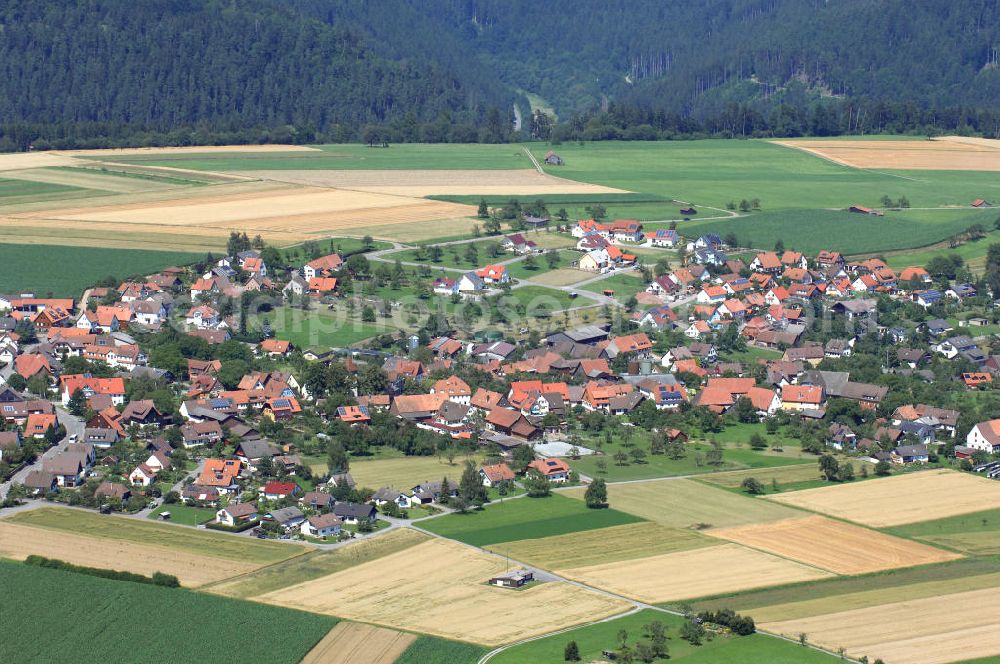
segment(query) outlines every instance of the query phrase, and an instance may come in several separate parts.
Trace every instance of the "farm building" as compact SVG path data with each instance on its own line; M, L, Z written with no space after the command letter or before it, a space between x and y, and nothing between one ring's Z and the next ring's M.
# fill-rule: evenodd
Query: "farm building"
M548 151L545 155L544 159L544 163L548 165L564 165L564 161L559 155L552 151Z
M534 580L533 573L523 569L515 569L494 577L489 580L490 585L509 588L519 588Z

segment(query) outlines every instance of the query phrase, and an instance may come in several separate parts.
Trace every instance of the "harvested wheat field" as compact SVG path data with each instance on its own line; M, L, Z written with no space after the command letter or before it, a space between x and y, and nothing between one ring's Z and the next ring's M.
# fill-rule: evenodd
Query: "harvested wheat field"
M71 166L78 163L71 158L48 152L31 152L29 153L12 153L0 154L0 171L6 171L46 167L59 166Z
M72 564L118 570L148 575L158 572L175 575L184 586L197 586L254 570L261 565L189 553L178 550L140 544L119 540L100 538L0 522L0 556L21 560L32 554L63 560Z
M654 523L642 522L541 538L520 540L487 546L490 550L517 560L549 569L566 569L616 561L628 560L715 545L715 541L693 530L670 528Z
M858 168L876 168L910 170L943 170L1000 171L1000 141L979 138L973 143L953 136L934 140L892 141L824 140L776 141L781 145L798 149L846 166Z
M1000 608L1000 593L996 587L904 601L801 619L759 624L761 629L795 638L805 632L810 642L835 650L842 647L853 657L868 656L871 661L879 657L889 664L938 664L1000 654L1000 633L996 626L996 615Z
M824 578L832 575L822 570L734 544L714 546L619 562L613 562L556 571L562 576L641 601L652 603L689 599L723 593Z
M653 480L652 481L608 485L609 502L615 509L631 513L662 525L678 528L695 528L727 527L778 520L802 516L800 511L768 502L744 496L689 480ZM568 490L563 494L582 500L585 489L581 487Z
M40 226L74 232L84 229L90 234L118 237L131 235L172 234L181 242L192 236L225 239L232 230L261 235L265 240L281 245L338 234L355 229L357 234L387 227L400 226L438 236L453 231L440 223L468 216L474 210L469 206L452 203L374 193L288 186L280 183L247 182L243 183L91 199L86 206L55 206L50 203L8 211L0 220L0 227ZM470 229L473 221L461 218L463 231Z
M260 596L259 601L489 645L503 644L623 612L630 608L629 603L563 583L549 582L516 591L485 585L489 578L505 570L505 560L455 542L434 539L411 548L328 576Z
M738 488L745 478L752 477L765 484L770 485L773 480L780 485L788 483L806 482L822 478L815 464L804 463L764 468L752 468L740 470L706 474L698 477L699 481L728 488Z
M1000 507L1000 483L980 476L943 469L923 471L847 484L842 484L768 496L767 500L795 506L875 527L886 527L931 520Z
M364 624L349 622L340 622L302 659L301 664L352 664L364 662L366 664L393 664L416 638L415 634L410 634Z
M614 193L623 193L620 189L568 180L529 169L515 170L284 170L236 171L242 175L303 185L417 197L437 195L519 195Z
M929 546L817 515L768 523L708 531L711 536L731 541L841 574L861 574L890 569L941 562L961 558L959 554L945 551Z

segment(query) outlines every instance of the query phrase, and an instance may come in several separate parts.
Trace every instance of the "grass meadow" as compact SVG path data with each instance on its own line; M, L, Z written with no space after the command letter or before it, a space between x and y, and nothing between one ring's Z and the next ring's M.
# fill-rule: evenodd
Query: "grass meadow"
M482 546L509 541L545 537L618 525L641 522L641 518L612 509L590 509L582 502L556 494L545 498L517 498L489 504L483 510L460 514L452 514L419 524L424 528L439 535L477 546Z
M222 534L132 519L108 517L95 512L47 507L16 514L5 521L21 525L62 531L111 540L118 540L175 549L195 554L260 564L271 564L303 553L300 547L246 538L236 538Z
M4 637L0 642L0 662L40 662L65 660L67 652L74 652L72 659L83 664L103 662L162 662L168 652L170 661L249 661L279 664L296 664L337 622L336 618L183 590L99 578L66 571L41 568L3 561L0 565L0 584L5 590L0 601L0 611L3 615ZM232 639L220 638L221 633L235 629L239 632L239 648L234 651Z
M444 170L501 170L534 168L531 162L519 145L453 144L398 144L385 148L354 144L319 145L317 151L261 152L228 153L220 152L107 156L98 159L120 163L211 171L301 170L383 170L431 169Z
M191 263L204 258L203 254L163 251L108 249L91 247L15 244L0 244L0 292L34 292L36 296L79 297L84 289L109 275L119 281L134 275L147 275L168 266Z
M760 634L743 637L731 636L718 636L696 647L678 637L683 619L679 616L652 610L644 610L633 614L581 627L562 633L512 647L489 660L495 664L519 664L526 661L535 664L557 664L564 661L564 648L569 641L576 641L582 662L604 661L603 650L614 651L618 647L620 631L626 632L629 645L644 639L644 626L655 621L663 623L667 629L667 647L671 661L681 661L691 664L742 664L746 662L767 662L771 664L793 664L832 663L838 660L833 656L776 638Z

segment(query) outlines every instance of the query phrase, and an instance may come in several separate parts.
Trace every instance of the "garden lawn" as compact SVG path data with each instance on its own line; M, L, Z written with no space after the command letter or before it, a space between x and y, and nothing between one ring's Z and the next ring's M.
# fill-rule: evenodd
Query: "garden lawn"
M247 152L243 153L219 152L109 156L96 159L125 163L209 171L307 170L397 169L480 170L529 169L534 166L518 145L455 144L397 144L386 148L355 144L318 145L318 151L262 152Z
M593 282L587 285L588 290L598 292L602 292L609 289L614 291L614 298L619 302L623 303L631 297L645 290L648 284L643 281L639 272L630 272L632 273L617 274L601 280Z
M116 284L126 278L133 276L145 276L172 265L181 265L195 262L204 258L203 254L179 252L124 249L108 249L92 247L16 244L0 244L0 291L9 293L32 292L39 297L49 296L79 298L84 290L105 277L112 277ZM57 270L52 266L65 266Z
M805 664L835 662L835 657L760 633L744 637L730 636L719 636L698 646L693 646L678 637L683 617L651 610L644 610L634 614L581 627L562 633L512 647L489 660L495 664L517 664L528 662L535 664L557 664L564 661L564 649L569 641L576 641L582 662L604 661L603 650L616 651L620 631L626 631L629 645L644 639L644 626L658 620L667 627L667 646L671 662L677 660L690 663L741 664L752 662L767 662L771 664Z
M394 664L475 664L488 650L478 645L421 635L409 647Z
M477 546L509 541L544 537L639 522L644 519L612 509L589 509L583 502L556 494L545 498L520 498L489 504L483 510L464 514L454 514L422 522L421 527L442 536Z
M566 250L562 250L555 253L559 260L554 267L550 266L548 254L534 255L535 269L528 269L523 259L507 265L508 272L512 278L530 280L536 277L547 273L555 269L570 268L581 256L580 252Z
M178 503L173 504L164 504L157 508L146 517L151 520L161 521L160 516L163 512L170 512L169 522L172 523L190 526L196 526L211 520L216 516L216 510L208 508L200 508L192 507Z
M955 255L961 257L973 272L981 273L985 266L985 257L990 245L1000 242L1000 231L991 230L980 240L965 243L957 247L951 248L944 246L917 251L900 252L886 256L886 262L894 269L900 269L911 266L926 266L931 259L938 256L950 256Z
M502 302L511 302L525 306L529 314L545 310L552 311L558 311L569 308L586 306L595 304L594 300L582 295L572 299L567 291L539 286L529 285L513 289L509 292L499 296Z
M0 599L0 612L3 616L4 637L0 642L0 662L52 662L65 660L67 652L74 652L72 659L81 664L113 662L151 662L168 660L179 662L249 661L280 664L296 664L338 622L335 618L189 591L94 577L72 572L34 567L18 563L2 562L0 566L0 584L5 591ZM234 651L232 641L218 636L234 626L242 626L238 650Z

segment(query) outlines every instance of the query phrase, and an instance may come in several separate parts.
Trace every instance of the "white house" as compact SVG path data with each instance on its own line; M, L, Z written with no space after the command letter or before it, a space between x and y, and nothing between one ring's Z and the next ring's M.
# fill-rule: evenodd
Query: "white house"
M220 321L220 313L205 304L190 308L186 316L186 324L195 326L200 329L207 329L217 327Z
M135 486L149 486L156 480L156 472L146 464L140 464L130 473L129 478L130 482Z
M300 524L300 532L304 535L312 537L319 537L338 536L341 532L343 521L333 513L311 516Z
M971 448L992 453L1000 452L1000 418L978 423L969 432L966 439L966 445Z

